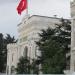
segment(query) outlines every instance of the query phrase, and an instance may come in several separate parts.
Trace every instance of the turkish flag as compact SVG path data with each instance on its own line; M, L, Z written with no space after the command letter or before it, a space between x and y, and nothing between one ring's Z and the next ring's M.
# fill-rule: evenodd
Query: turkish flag
M22 15L21 14L21 12L25 10L27 7L27 0L21 0L17 8L18 14Z

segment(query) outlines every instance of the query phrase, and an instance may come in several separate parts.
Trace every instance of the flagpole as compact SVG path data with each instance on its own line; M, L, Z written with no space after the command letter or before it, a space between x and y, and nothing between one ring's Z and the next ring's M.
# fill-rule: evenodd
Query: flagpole
M28 0L27 1L27 5L26 14L28 17Z

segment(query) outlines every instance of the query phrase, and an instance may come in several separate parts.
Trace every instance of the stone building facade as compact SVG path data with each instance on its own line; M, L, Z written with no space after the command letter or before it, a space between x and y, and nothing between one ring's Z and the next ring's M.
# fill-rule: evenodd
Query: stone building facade
M71 47L70 56L71 54L70 59L70 70L64 72L68 74L75 72L75 0L73 0L73 2L71 4Z
M35 45L35 41L38 41L40 37L39 37L38 33L41 33L41 29L48 29L46 28L50 27L54 28L56 23L59 23L59 19L54 17L50 17L35 15L31 16L26 16L23 18L21 23L17 25L19 26L17 26L18 28L18 33L19 37L18 38L18 42L17 43L13 43L12 45L12 43L7 45L8 52L7 55L7 73L9 73L10 74L15 72L14 69L15 68L16 68L19 58L25 54L23 53L27 54L27 55L30 59L32 62L32 59L37 59L37 56L41 55L40 54L40 53L36 44Z
M71 56L70 69L71 72L75 72L75 0L71 3L71 14L72 20L72 24L71 29L72 27L71 31L72 29L71 36Z
M9 44L7 46L8 51L7 56L7 71L9 74L14 72L14 69L17 65L19 58L24 55L24 53L28 54L26 55L31 59L29 60L36 59L38 58L36 57L40 55L40 51L39 53L38 48L36 44L35 45L35 41L38 41L40 37L39 38L38 33L41 33L41 29L47 29L49 27L55 27L55 23L59 23L59 19L54 17L50 17L35 15L31 16L24 16L24 18L23 18L21 23L17 25L19 26L17 26L18 28L18 32L19 38L18 36L18 41L17 43ZM70 62L70 70L66 70L65 73L70 73L75 72L75 0L71 3L71 15L72 19L71 22L72 20L71 31L71 50L69 54L70 57L71 55L70 59L71 57Z

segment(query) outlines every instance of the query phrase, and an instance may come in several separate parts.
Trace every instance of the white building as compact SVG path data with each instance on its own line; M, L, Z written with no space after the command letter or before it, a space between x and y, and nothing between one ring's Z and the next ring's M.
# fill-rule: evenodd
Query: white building
M36 59L39 54L40 56L40 52L38 51L38 47L36 46L35 41L38 41L40 37L39 38L38 33L41 33L41 29L48 29L46 28L50 27L54 28L55 26L55 24L59 23L59 19L54 17L50 17L35 15L31 16L26 16L28 17L25 16L22 21L18 26L18 32L19 36L18 41L17 43L9 44L7 46L8 51L7 54L7 71L9 74L13 72L14 70L14 68L16 68L18 61L21 56L23 56L24 53L31 59L29 60Z
M36 59L37 57L40 53L38 50L38 48L36 44L35 45L35 41L39 40L40 36L39 38L38 33L41 33L41 29L47 29L49 27L55 27L55 23L59 23L59 19L54 17L50 17L35 15L31 16L27 16L27 17L25 16L22 21L18 26L18 33L19 35L18 42L14 44L9 44L7 47L8 51L7 56L7 66L8 72L9 74L13 72L15 70L13 70L17 65L18 61L21 55L22 57L24 53L28 55L27 56L31 59L29 60ZM64 72L67 73L75 72L75 4L75 0L74 1L74 2L71 3L71 9L72 23L72 27L71 31L72 29L71 38L71 50L70 54L71 54L70 66L70 70Z
M70 70L65 72L67 73L67 74L75 72L75 0L73 0L73 2L71 4L71 18L72 16L71 23L72 21L71 28L71 48L70 55L71 53L70 64Z
M75 72L75 0L71 3L71 10L72 22L72 28L71 31L72 29L71 38L71 59L70 70L71 72Z

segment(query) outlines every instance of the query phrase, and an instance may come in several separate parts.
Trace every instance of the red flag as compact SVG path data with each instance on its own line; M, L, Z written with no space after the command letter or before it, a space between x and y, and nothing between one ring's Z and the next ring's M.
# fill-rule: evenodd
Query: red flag
M22 15L21 14L21 12L25 10L27 7L27 0L21 0L17 8L18 14Z

